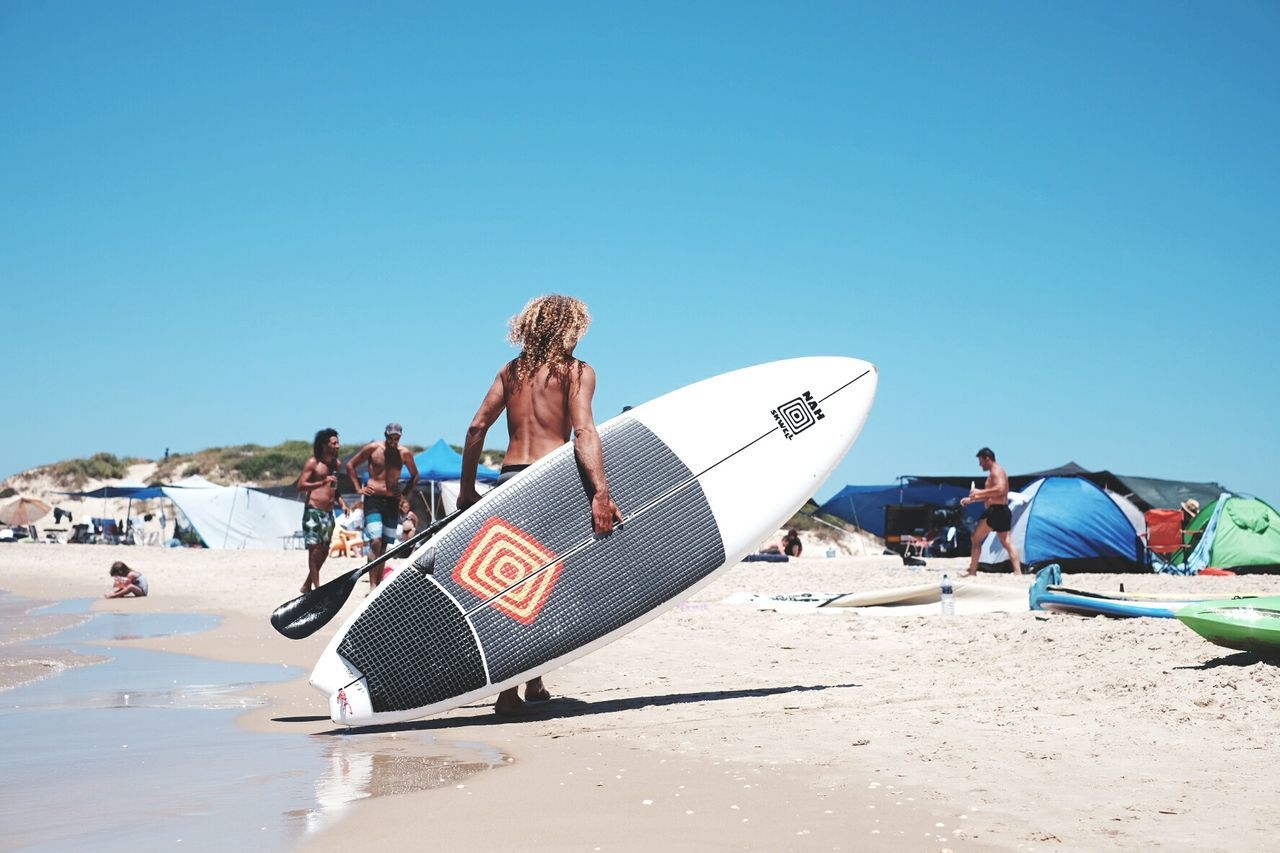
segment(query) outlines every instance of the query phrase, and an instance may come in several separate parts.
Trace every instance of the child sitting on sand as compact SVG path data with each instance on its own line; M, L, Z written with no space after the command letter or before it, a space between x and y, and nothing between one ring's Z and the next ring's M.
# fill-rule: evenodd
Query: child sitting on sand
M138 572L131 569L122 561L117 561L112 564L109 573L112 577L114 587L112 592L105 594L106 598L117 598L131 595L141 597L145 597L148 593L148 584L144 577Z

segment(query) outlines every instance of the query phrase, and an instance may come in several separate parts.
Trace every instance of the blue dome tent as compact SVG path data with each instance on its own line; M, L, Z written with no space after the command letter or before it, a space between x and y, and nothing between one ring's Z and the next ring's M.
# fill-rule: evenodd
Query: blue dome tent
M1036 481L1019 493L1011 493L1012 528L1010 533L1013 545L1019 552L1023 566L1040 566L1053 562L1060 563L1064 572L1139 572L1148 570L1143 561L1139 530L1145 527L1140 511L1124 497L1104 490L1088 480L1078 477L1050 477ZM1008 555L993 532L983 543L980 566L987 570L1011 570Z

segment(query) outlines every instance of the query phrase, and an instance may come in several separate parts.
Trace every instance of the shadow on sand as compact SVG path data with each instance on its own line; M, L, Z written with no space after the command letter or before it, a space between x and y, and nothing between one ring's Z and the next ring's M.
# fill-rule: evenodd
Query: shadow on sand
M1184 666L1172 667L1176 670L1198 670L1203 671L1225 666L1243 667L1252 666L1260 663L1275 666L1280 662L1273 657L1265 657L1253 652L1240 652L1216 658L1195 666Z
M505 724L517 722L569 718L608 714L649 707L687 704L810 692L860 687L854 683L828 685L797 685L750 689L677 693L611 699L591 702L573 697L555 697L545 702L528 704L528 713L519 717L500 716L494 713L490 704L465 706L469 708L484 708L480 713L444 718L437 718L386 725L335 729L317 734L336 736L385 732L442 730L467 727ZM278 722L311 722L326 718L310 717L281 717Z

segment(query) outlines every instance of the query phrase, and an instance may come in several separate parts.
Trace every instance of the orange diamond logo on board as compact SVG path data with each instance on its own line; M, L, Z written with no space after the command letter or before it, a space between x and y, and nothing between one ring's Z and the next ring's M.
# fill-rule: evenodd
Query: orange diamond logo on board
M549 598L563 567L556 554L531 535L503 519L491 517L476 533L455 565L453 577L456 582L481 599L489 600L544 566L550 566L527 582L514 587L490 604L495 609L525 625L532 624Z

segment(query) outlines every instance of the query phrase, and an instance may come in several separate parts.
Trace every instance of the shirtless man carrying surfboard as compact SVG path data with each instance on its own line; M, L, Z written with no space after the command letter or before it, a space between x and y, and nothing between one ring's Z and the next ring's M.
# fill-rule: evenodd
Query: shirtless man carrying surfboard
M976 501L984 501L986 508L973 535L970 567L962 576L976 575L982 545L989 533L993 531L1010 557L1015 575L1022 575L1020 559L1010 537L1012 518L1008 504L1009 484L1007 473L996 461L995 453L989 447L984 447L977 452L978 461L983 470L989 472L983 489L971 489L969 495L960 501L962 507Z
M573 356L573 351L591 321L585 304L574 298L551 294L531 300L510 323L510 341L522 347L518 357L502 366L466 432L458 506L461 510L479 501L475 478L487 431L505 409L509 440L498 486L573 438L574 449L591 501L592 522L595 535L608 535L623 518L609 494L600 439L591 410L596 378L593 368ZM500 692L494 711L510 717L526 711L516 686ZM551 697L539 676L526 683L525 700L545 701Z

